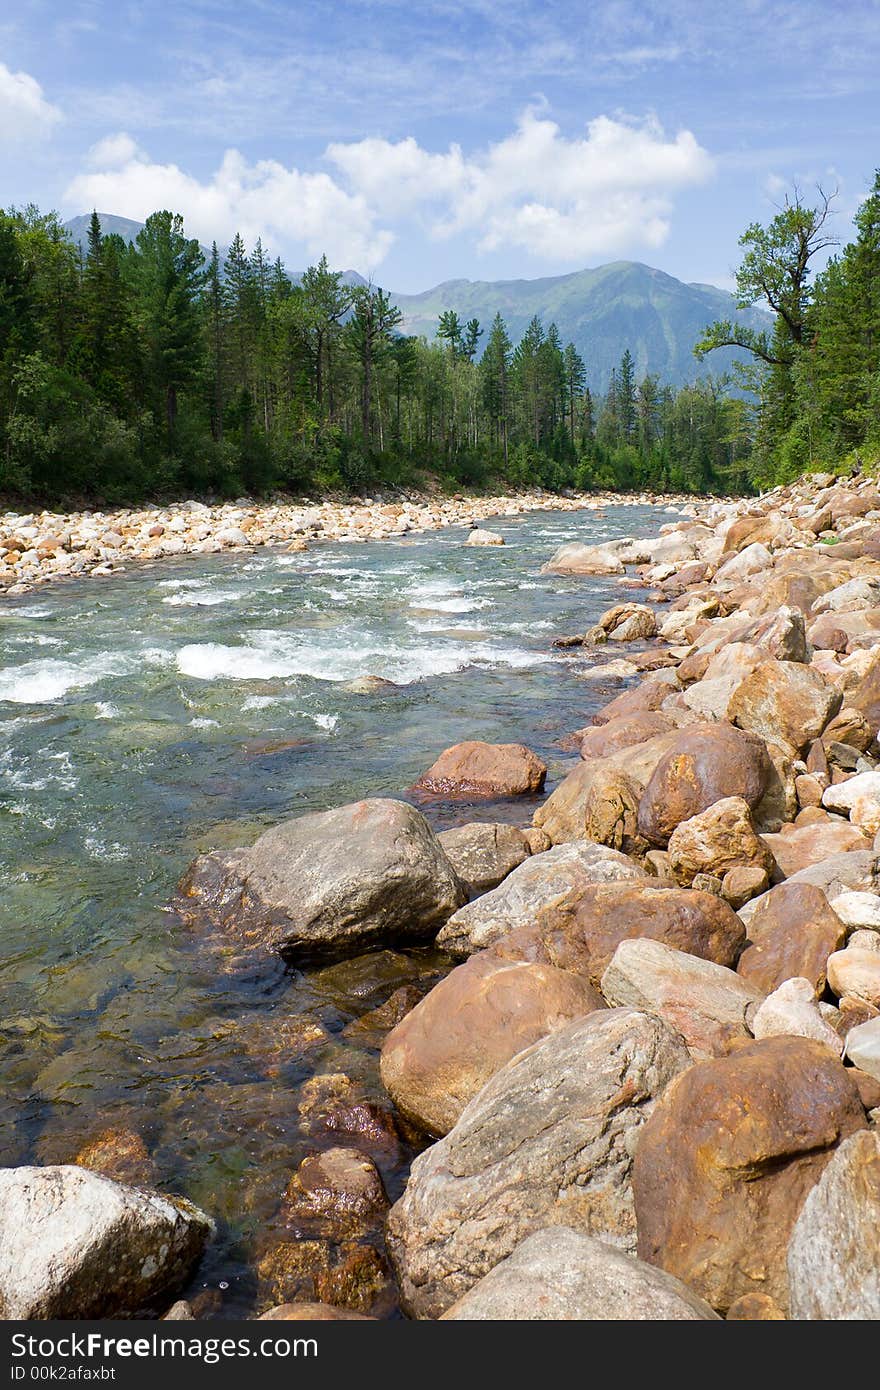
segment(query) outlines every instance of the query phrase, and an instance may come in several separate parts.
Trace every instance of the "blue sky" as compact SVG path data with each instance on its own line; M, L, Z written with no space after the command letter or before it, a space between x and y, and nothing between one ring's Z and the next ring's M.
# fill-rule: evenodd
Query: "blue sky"
M729 285L743 226L769 217L790 182L839 188L837 230L842 236L880 161L877 137L880 80L880 1L680 0L564 0L353 0L336 4L271 0L20 0L0 24L0 182L3 204L33 201L69 216L93 207L140 219L159 205L181 210L193 235L226 243L238 227L298 268L326 249L334 265L355 267L394 289L411 292L455 276L493 279L557 274L619 258L638 258L682 278Z

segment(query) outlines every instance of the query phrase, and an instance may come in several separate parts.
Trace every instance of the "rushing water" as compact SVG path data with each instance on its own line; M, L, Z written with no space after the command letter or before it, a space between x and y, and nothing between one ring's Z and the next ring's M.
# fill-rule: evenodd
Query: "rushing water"
M204 1312L235 1316L268 1299L253 1268L269 1245L292 1236L278 1210L285 1184L304 1154L327 1144L351 1142L372 1153L395 1197L413 1150L384 1134L340 1134L320 1096L342 1085L349 1099L387 1104L376 1071L378 1038L350 1025L408 979L429 983L441 962L430 952L385 952L322 970L295 973L262 961L256 971L229 970L166 909L178 876L199 850L251 842L263 828L285 817L371 795L402 795L442 748L464 738L526 742L549 762L551 781L565 769L559 742L614 691L578 677L582 662L552 652L553 636L586 629L621 593L613 580L576 581L538 574L540 565L562 541L654 532L668 516L648 507L609 507L605 513L535 513L491 524L506 536L505 548L465 549L461 529L379 544L313 546L305 555L269 551L162 561L104 581L60 585L2 606L0 627L0 1163L71 1161L84 1144L112 1126L140 1133L151 1155L142 1177L195 1199L217 1218L221 1230L190 1291L204 1290ZM531 805L471 808L434 801L422 807L436 826L498 815L526 823ZM363 695L347 687L363 674L382 677L399 687ZM308 1084L310 1077L341 1074L350 1081Z

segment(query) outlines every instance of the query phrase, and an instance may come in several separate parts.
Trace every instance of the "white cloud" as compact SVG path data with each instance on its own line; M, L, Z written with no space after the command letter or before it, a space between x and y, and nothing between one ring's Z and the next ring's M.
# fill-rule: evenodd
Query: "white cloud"
M104 138L91 147L88 153L88 163L98 170L107 170L121 167L140 157L141 153L135 141L124 131Z
M0 61L0 144L17 144L24 140L47 134L61 118L61 111L45 99L41 85L31 75L23 71L13 72Z
M251 165L237 150L227 150L216 173L203 183L173 164L158 164L136 150L128 136L117 135L100 142L91 152L92 161L104 161L104 168L77 176L65 191L65 203L78 207L99 209L143 221L153 210L166 208L183 213L188 232L204 242L228 242L238 230L251 245L258 235L271 247L289 248L295 244L313 258L325 251L334 265L372 268L384 258L392 242L392 234L376 226L376 217L362 194L345 192L327 173L305 173L268 159Z
M327 156L354 189L391 216L417 209L427 216L436 237L470 231L483 250L517 246L544 260L569 261L600 254L614 254L637 246L658 247L667 237L674 193L705 181L712 172L712 161L689 130L668 138L655 120L637 121L601 116L588 123L586 137L568 139L552 120L532 109L525 111L514 133L468 159L455 144L444 154L430 154L411 139L395 142L373 139L328 147Z
M327 253L333 264L372 270L380 264L395 238L390 228L416 224L434 237L466 236L483 252L516 247L547 263L570 263L662 245L668 234L675 193L709 178L713 161L688 130L668 137L655 119L599 116L587 125L585 134L569 139L541 109L526 110L510 135L471 155L455 144L439 154L425 149L412 137L394 141L378 138L329 145L324 155L334 172L304 172L269 159L250 164L238 151L228 149L216 174L202 182L175 165L154 163L125 132L108 136L90 150L91 171L78 175L67 190L64 201L79 208L95 207L139 220L163 206L183 213L190 232L203 241L227 241L239 230L250 244L258 235L289 257Z

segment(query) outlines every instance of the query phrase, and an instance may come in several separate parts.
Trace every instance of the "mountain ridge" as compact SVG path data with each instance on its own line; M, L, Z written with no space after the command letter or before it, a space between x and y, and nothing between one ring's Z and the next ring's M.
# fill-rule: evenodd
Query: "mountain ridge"
M434 339L440 312L453 309L464 320L477 317L484 331L483 345L496 312L501 312L514 345L536 315L546 328L555 321L563 343L573 342L585 362L589 387L601 393L607 389L611 374L626 349L632 353L638 378L651 372L675 387L695 380L707 370L693 355L693 347L710 321L728 318L752 328L766 328L770 315L757 308L739 310L732 295L719 287L697 282L685 282L643 262L625 260L559 275L491 281L454 278L413 294L388 292L403 314L403 332ZM133 241L143 224L101 212L102 229ZM713 353L711 367L716 374L726 372L744 355L731 348ZM64 224L72 238L83 244L90 217L84 214ZM347 284L367 283L357 271L345 270L342 277Z

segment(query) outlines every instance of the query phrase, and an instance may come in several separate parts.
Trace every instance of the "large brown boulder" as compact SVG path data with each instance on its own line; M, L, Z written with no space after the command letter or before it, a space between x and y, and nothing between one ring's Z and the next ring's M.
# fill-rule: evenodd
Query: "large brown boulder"
M646 872L623 854L602 845L582 841L555 846L546 852L532 856L510 873L498 887L462 907L450 917L438 936L438 945L458 956L465 956L476 950L490 946L516 928L533 922L540 908L548 908L599 883L648 879Z
M638 823L641 834L652 844L665 847L675 827L726 797L742 797L751 809L759 804L773 778L773 767L763 740L724 723L691 725L672 736L670 744L647 782L639 808Z
M698 1064L674 1080L642 1130L633 1168L639 1257L679 1277L716 1309L723 1312L739 1297L756 1291L768 1295L785 1311L789 1298L786 1258L789 1237L806 1198L841 1140L867 1126L855 1081L824 1044L797 1037L774 1037L739 1046L730 1056Z
M505 823L471 823L439 833L437 839L459 878L473 897L493 889L514 869L530 856L530 847L521 829Z
M633 1007L659 1016L683 1036L692 1055L698 1060L725 1053L734 1038L747 1039L750 1035L746 1020L747 1011L763 1002L763 994L731 970L651 939L636 938L622 941L602 976L601 988L608 1005Z
M195 918L203 915L244 946L270 948L289 958L353 954L370 944L428 940L466 898L466 893L424 817L410 805L394 800L374 799L288 820L264 833L249 849L209 854L198 858L181 883L183 915Z
M785 823L778 832L768 834L763 837L772 854L780 876L787 878L834 855L860 850L870 850L872 842L855 826L841 819L828 817L801 824Z
M779 885L755 900L748 924L748 943L738 963L737 973L768 995L786 980L797 977L808 979L819 995L825 987L828 957L842 945L846 938L846 927L830 906L824 892L819 887L804 883L787 882Z
M811 667L792 662L770 660L760 666L738 686L731 699L728 711L729 718L740 727L773 742L785 744L796 750L802 749L821 735L829 721L842 706L842 694Z
M657 711L670 694L680 690L681 683L674 669L664 668L640 680L638 684L620 694L593 717L593 723L598 726L609 723L616 718Z
M669 887L650 881L600 885L570 895L535 912L534 919L498 941L496 951L510 958L541 960L586 976L597 986L621 941L644 937L720 965L733 967L746 937L743 924L726 902L711 893Z
M401 1114L431 1135L446 1135L458 1120L464 1108L494 1074L516 1054L549 1033L605 1005L603 1000L584 978L548 965L504 960L480 951L445 977L402 1020L387 1037L381 1055L381 1078Z
M801 1320L880 1320L880 1133L860 1131L842 1143L807 1198L793 1230L787 1256L792 1317Z
M742 797L733 796L721 799L705 810L678 825L671 835L668 846L669 865L676 880L685 885L691 884L698 874L707 873L722 879L729 870L743 866L756 867L769 874L774 866L773 855L754 829L748 804Z
M547 770L546 765L523 744L492 744L480 741L465 741L446 749L415 784L417 789L444 795L466 795L490 798L537 794L543 788Z
M558 1225L532 1234L442 1315L444 1320L575 1320L582 1321L637 1320L714 1320L717 1315L678 1280L599 1240Z
M578 763L534 814L534 824L544 830L555 844L585 838L587 801L594 782L599 775L622 773L642 788L646 785L659 762L678 737L677 732L673 731L649 739L604 758L592 758Z
M880 649L874 656L873 660L856 689L848 696L847 703L864 715L875 737L880 733Z
M630 1177L639 1130L670 1079L691 1063L685 1045L662 1021L629 1009L595 1012L551 1034L511 1060L468 1105L452 1131L415 1160L405 1194L390 1212L385 1237L398 1277L404 1309L415 1317L437 1318L531 1234L546 1227L566 1226L632 1252L636 1241Z

